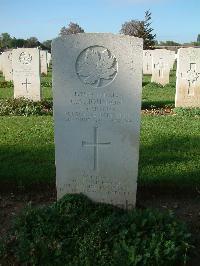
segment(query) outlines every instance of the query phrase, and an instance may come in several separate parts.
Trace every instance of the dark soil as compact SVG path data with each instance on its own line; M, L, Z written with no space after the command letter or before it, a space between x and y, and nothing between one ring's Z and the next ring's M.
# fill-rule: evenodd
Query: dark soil
M198 189L183 188L185 189L154 187L141 187L141 185L138 189L137 200L137 208L156 208L162 211L167 209L172 210L179 219L187 223L188 226L193 238L195 247L195 251L191 256L191 262L187 265L194 266L200 266L200 193ZM50 186L42 189L42 187L27 192L18 190L12 193L7 190L3 191L1 185L0 194L0 238L6 235L9 231L13 218L16 214L20 213L27 204L31 202L33 205L38 206L50 204L56 200L56 191L54 186Z

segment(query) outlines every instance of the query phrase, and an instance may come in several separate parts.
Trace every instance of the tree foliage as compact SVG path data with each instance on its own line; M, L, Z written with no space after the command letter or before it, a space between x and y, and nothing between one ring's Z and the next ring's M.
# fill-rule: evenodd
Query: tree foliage
M144 49L152 49L155 44L155 39L156 35L154 34L153 33L153 29L151 26L152 22L151 21L151 13L149 10L145 12L145 17L143 21L136 20L132 20L124 23L121 28L120 33L122 34L143 38L144 42Z
M165 41L161 41L159 45L162 46L180 46L181 44L174 41L169 40L167 41L163 42Z
M6 33L2 33L0 36L0 48L3 49L7 49L12 47L12 39L10 35L11 34Z
M80 27L77 23L70 22L68 26L69 27L62 27L60 31L60 34L58 34L62 37L65 37L67 35L80 33L84 33L84 29Z
M197 39L197 43L200 43L200 34L198 34Z
M21 48L23 47L28 48L41 47L42 49L51 50L51 40L44 41L43 43L39 43L41 42L35 37L31 37L27 39L26 39L11 37L9 33L1 33L0 36L0 50L3 51L7 49L17 48Z
M27 39L26 42L25 47L32 48L40 46L40 43L36 37L31 37Z
M44 49L48 49L50 51L51 50L51 46L52 40L47 40L42 43L42 45L46 48Z

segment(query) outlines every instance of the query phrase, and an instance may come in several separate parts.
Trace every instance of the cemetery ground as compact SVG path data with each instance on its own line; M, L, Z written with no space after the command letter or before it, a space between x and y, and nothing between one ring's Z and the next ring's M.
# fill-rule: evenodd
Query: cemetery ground
M199 124L200 113L198 109L185 110L180 108L174 110L175 82L175 70L172 70L170 80L170 84L163 87L150 82L150 76L144 76L143 83L142 110L138 191L137 207L142 208L155 208L162 211L169 210L173 211L180 220L186 222L192 234L195 250L189 265L199 265L200 255L200 157ZM54 144L53 128L52 105L51 74L50 68L48 74L41 79L43 97L46 101L42 107L43 112L41 116L41 108L30 104L25 101L26 108L20 103L13 104L13 86L11 82L5 82L1 74L0 79L0 98L1 108L0 119L1 123L0 132L0 160L1 164L0 173L0 236L5 236L9 230L13 217L22 211L29 201L34 205L48 205L56 200L55 183Z

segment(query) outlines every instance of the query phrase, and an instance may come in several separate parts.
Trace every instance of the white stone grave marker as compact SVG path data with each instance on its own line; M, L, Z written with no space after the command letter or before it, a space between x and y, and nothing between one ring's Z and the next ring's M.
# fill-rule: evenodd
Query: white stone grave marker
M40 63L39 50L36 48L19 48L13 50L13 71L14 93L14 98L18 98L22 97L35 101L40 101L41 99L40 75Z
M41 74L43 74L47 75L48 70L47 67L47 51L43 50L40 50L40 62Z
M178 52L177 59L177 76L176 89L175 106L178 107L200 107L200 48L180 48Z
M55 135L56 157L57 195L59 199L67 193L83 193L95 201L108 203L130 209L135 206L136 198L138 166L141 99L142 77L142 59L143 55L141 39L127 36L101 33L103 34L82 34L70 35L65 38L55 39L52 44L53 83L54 105Z
M12 51L7 51L3 53L3 74L5 78L6 81L12 81L13 79L12 61Z
M143 74L147 74L151 75L152 73L152 57L153 57L152 55L153 51L151 50L144 50L143 53Z
M169 83L170 67L170 60L168 51L164 49L157 49L153 51L152 70L152 75L151 82L155 82L162 85L165 85Z

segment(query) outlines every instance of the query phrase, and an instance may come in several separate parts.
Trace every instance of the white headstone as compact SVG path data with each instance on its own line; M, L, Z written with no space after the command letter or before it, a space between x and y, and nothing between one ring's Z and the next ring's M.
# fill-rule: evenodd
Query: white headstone
M153 57L152 55L153 51L151 50L144 50L143 53L143 74L150 74L148 75L152 74L152 57Z
M176 89L175 106L178 107L200 107L200 48L180 48L178 52L177 59L177 76Z
M3 53L3 61L2 59L3 65L3 73L6 81L11 81L13 80L12 65L12 51L7 51Z
M3 61L2 63L3 57L1 53L0 55L0 72L2 72L2 65Z
M67 193L84 193L95 201L108 203L130 209L135 206L136 197L138 166L141 99L142 77L142 60L143 52L141 39L128 36L109 34L97 34L84 34L70 35L64 39L60 38L53 40L52 47L54 109L55 131L56 161L57 193L58 199Z
M47 51L41 50L40 50L40 60L41 74L43 74L47 75L47 70L48 72L47 67Z
M5 76L3 67L4 65L4 59L5 53L4 51L1 55L1 70L3 74L4 78Z
M13 70L14 92L14 98L24 97L31 100L36 101L40 101L41 99L40 77L40 63L39 50L36 48L19 48L13 50Z
M49 68L51 60L51 55L48 51L47 56L47 64Z
M176 57L175 51L169 51L169 55L170 69L173 69Z
M152 75L151 82L155 82L162 85L165 85L169 83L170 67L169 54L167 50L163 49L157 49L153 51L152 69Z

